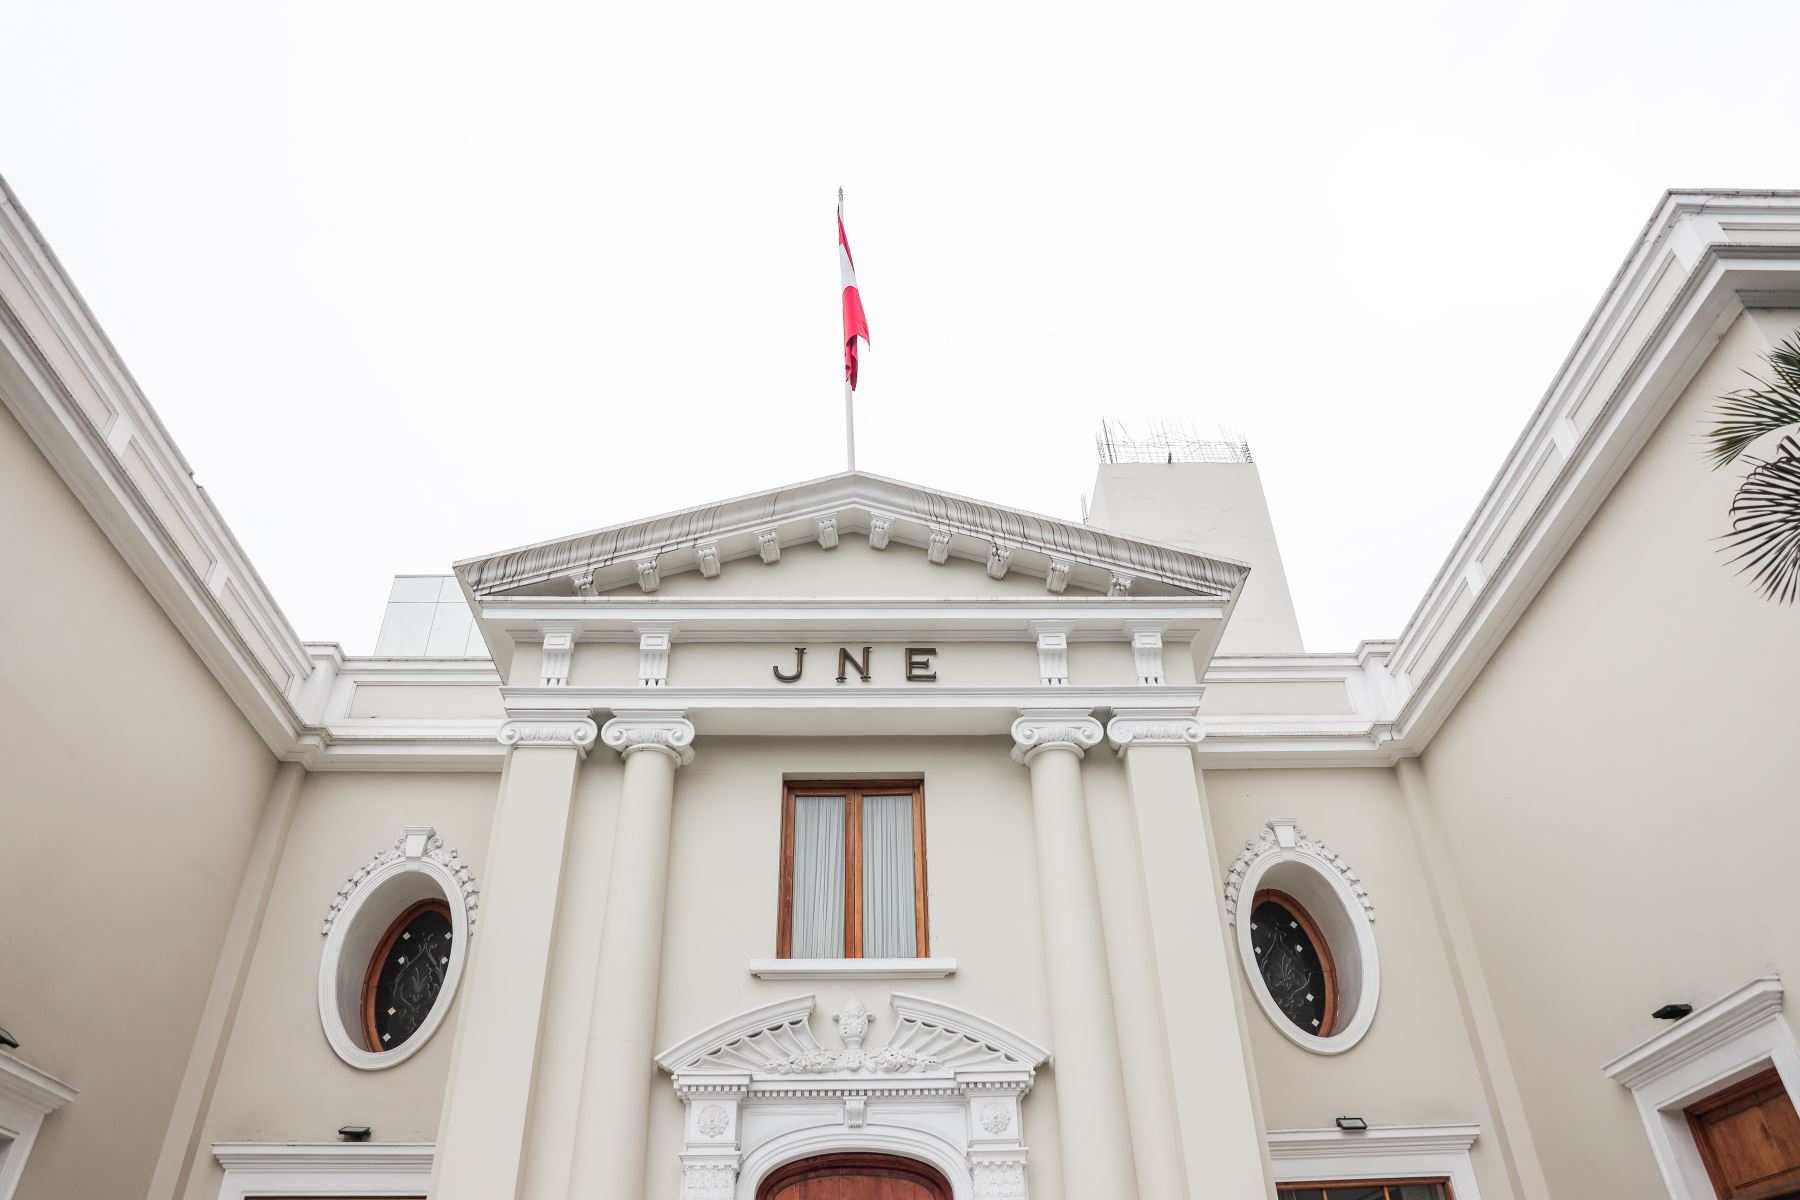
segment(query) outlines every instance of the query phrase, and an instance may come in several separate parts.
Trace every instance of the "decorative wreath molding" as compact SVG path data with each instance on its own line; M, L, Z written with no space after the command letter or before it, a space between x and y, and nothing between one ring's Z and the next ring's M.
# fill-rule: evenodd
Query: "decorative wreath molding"
M453 877L460 891L471 932L478 920L480 887L476 884L472 868L461 860L456 849L444 850L442 839L430 826L409 826L391 845L378 852L340 886L321 927L321 934L329 937L335 923L354 893L374 874L388 864L409 859L429 861L443 866Z
M325 938L317 982L321 1026L330 1046L346 1064L361 1070L380 1070L400 1064L421 1049L445 1018L462 975L481 900L472 868L452 849L446 850L432 826L408 826L392 845L377 853L339 888L321 928ZM450 908L452 944L443 986L424 1024L401 1045L391 1050L373 1051L364 1046L361 1033L361 989L368 964L388 926L411 904L428 899L440 899Z
M1341 875L1360 904L1369 921L1375 921L1375 911L1365 885L1343 857L1327 847L1324 842L1306 835L1293 818L1275 818L1266 823L1246 844L1228 871L1225 889L1227 922L1235 921L1243 881L1254 862L1284 849L1296 850L1319 860Z
M1341 1054L1355 1046L1372 1025L1380 989L1379 957L1373 931L1374 907L1364 884L1345 859L1322 842L1305 834L1293 818L1274 818L1253 836L1228 870L1225 888L1227 923L1232 926L1249 988L1267 1017L1284 1037L1311 1053ZM1338 1023L1334 1032L1322 1037L1299 1029L1280 1012L1257 964L1251 935L1252 899L1266 886L1289 894L1304 907L1319 926L1336 969Z
M844 1047L828 1049L810 1031L815 996L804 995L741 1014L694 1035L656 1058L687 1107L682 1152L682 1200L742 1200L781 1165L817 1154L856 1151L900 1154L931 1164L946 1175L958 1200L1025 1198L1025 1158L1020 1107L1049 1051L1003 1027L948 1005L897 993L891 996L895 1029L881 1050L864 1050L871 1025L880 1019L855 998L833 1015Z

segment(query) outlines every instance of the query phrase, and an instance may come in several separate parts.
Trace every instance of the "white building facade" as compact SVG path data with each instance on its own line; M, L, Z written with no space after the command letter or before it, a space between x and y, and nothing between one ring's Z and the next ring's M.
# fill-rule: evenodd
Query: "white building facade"
M1304 651L1256 468L1240 448L1205 461L1104 462L1085 523L861 473L839 474L460 561L446 575L398 578L376 656L299 640L12 194L0 209L0 550L11 568L0 629L0 1021L20 1045L0 1051L0 1200L140 1195L157 1200L271 1197L1188 1200L1543 1200L1548 1197L1800 1195L1800 1071L1782 981L1800 971L1786 767L1799 705L1780 668L1800 647L1791 611L1761 599L1715 551L1734 479L1708 470L1694 443L1711 401L1800 324L1800 194L1666 195L1405 630L1341 654Z

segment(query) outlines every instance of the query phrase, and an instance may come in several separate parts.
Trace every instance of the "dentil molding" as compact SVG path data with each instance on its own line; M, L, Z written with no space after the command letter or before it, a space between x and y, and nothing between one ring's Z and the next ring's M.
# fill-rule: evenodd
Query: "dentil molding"
M1080 756L1102 740L1103 732L1098 720L1080 710L1025 710L1013 724L1010 730L1015 744L1012 755L1015 762L1026 764L1040 751L1053 748L1070 749Z
M618 711L600 731L600 740L626 758L639 751L649 750L668 755L679 765L685 765L693 760L692 742L695 736L694 725L679 712L659 711Z
M572 747L584 758L599 734L595 722L585 715L565 715L544 714L526 719L509 719L502 724L497 735L501 744L508 747Z

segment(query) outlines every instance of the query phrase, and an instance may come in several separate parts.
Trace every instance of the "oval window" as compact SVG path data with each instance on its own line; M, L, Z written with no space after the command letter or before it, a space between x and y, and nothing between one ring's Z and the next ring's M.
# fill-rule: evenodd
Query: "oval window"
M385 933L367 966L363 989L363 1033L369 1050L382 1053L399 1047L416 1034L425 1023L445 985L451 961L452 921L448 905L442 899L428 899L412 905L400 914Z
M1329 945L1304 907L1286 893L1265 889L1255 894L1249 923L1250 942L1257 968L1278 1012L1302 1032L1321 1038L1332 1036L1337 1012L1337 982Z

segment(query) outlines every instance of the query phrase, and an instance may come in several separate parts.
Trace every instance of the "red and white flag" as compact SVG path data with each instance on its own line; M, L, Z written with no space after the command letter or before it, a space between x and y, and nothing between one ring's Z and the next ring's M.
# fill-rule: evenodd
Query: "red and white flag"
M838 215L838 226L842 296L845 367L845 377L851 389L855 389L858 378L858 351L856 338L861 337L866 344L869 340L868 326L856 281L854 264L845 233L842 214L842 197L840 192Z

